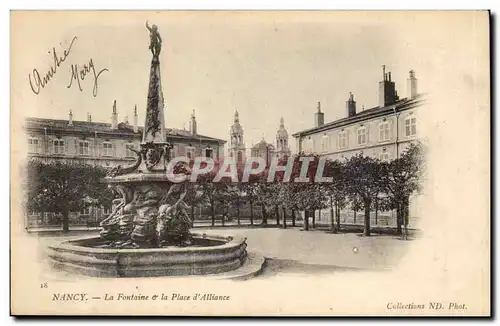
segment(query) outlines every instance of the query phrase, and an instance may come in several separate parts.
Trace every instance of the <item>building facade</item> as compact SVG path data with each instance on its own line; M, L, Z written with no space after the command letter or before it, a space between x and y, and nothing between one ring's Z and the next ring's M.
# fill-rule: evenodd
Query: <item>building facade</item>
M123 122L118 122L118 114L115 100L111 116L111 123L93 122L89 113L86 121L77 121L73 119L73 112L69 112L68 120L61 120L26 117L25 126L28 145L28 158L47 161L62 160L76 161L88 164L112 167L119 164L126 165L133 163L136 158L136 153L132 149L138 150L143 136L143 128L137 125L137 109L135 109L131 125L126 117ZM196 118L193 110L190 120L190 130L166 128L164 138L174 146L171 152L172 157L183 156L190 158L198 156L210 157L216 160L224 157L224 146L227 141L198 134ZM70 212L70 224L94 224L104 216L110 213L110 208L94 208L90 207L78 212ZM60 217L50 213L28 212L28 226L33 226L50 224L59 225Z
M378 106L359 112L356 106L354 95L350 93L345 105L345 117L328 123L324 123L324 113L319 102L315 116L315 127L292 134L296 141L298 152L315 153L329 158L342 160L357 154L374 157L384 160L389 160L398 158L411 142L418 139L418 111L424 100L422 95L417 92L417 79L414 71L410 71L407 83L408 95L404 98L399 98L394 81L391 80L391 72L386 72L384 65L382 79L379 83L379 101ZM395 224L394 212L377 212L373 224L391 225ZM357 222L362 223L362 219L356 220L355 213L343 212L343 222ZM410 215L415 218L417 214L415 209L417 198L413 198L410 208ZM329 213L322 215L327 215L329 220Z

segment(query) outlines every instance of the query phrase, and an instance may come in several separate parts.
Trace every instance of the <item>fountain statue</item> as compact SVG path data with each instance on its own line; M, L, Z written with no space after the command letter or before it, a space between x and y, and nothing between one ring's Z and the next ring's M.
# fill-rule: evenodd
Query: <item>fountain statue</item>
M139 150L133 150L136 154L136 161L127 167L119 165L111 169L103 181L109 184L118 196L113 202L114 209L110 215L99 224L102 228L99 237L72 240L49 246L49 257L56 266L62 269L94 276L147 276L209 274L231 271L240 267L246 261L246 238L211 236L190 233L193 222L188 212L190 207L187 198L193 199L202 195L195 184L189 182L190 168L186 163L172 164L170 155L173 145L167 141L164 114L164 102L161 84L160 63L159 58L162 42L157 25L150 26L146 21L146 26L150 33L150 49L152 53L144 128ZM179 182L170 181L167 174L175 169L176 175L185 175L184 181Z
M134 150L137 155L136 162L128 167L117 166L109 171L108 178L103 181L114 184L116 190L121 196L110 216L101 222L101 237L105 240L110 240L108 246L122 248L159 247L164 244L181 246L190 244L189 229L192 223L186 212L187 205L184 201L188 186L194 186L185 181L181 184L174 184L167 182L166 173L170 159L170 151L173 146L165 140L164 105L161 83L159 54L162 40L156 25L150 27L147 21L146 26L150 33L150 49L153 55L150 72L145 125L139 151ZM189 168L184 166L184 173L189 175ZM146 174L149 182L141 182Z

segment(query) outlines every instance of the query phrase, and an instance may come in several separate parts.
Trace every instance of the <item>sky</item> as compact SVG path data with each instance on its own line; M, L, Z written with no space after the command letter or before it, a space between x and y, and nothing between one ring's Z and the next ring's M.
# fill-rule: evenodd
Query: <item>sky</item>
M464 37L470 17L459 13L442 14L419 12L199 12L130 12L47 12L13 13L11 25L11 90L12 110L19 116L67 119L70 108L75 120L85 120L89 112L93 121L110 122L113 102L117 102L119 121L123 121L126 115L132 121L133 109L137 104L140 126L144 123L151 55L146 20L157 25L163 42L160 58L162 84L166 105L165 109L166 127L187 129L190 115L195 108L199 134L228 140L234 112L238 110L247 148L263 139L274 142L282 115L294 151L295 143L291 134L314 126L314 115L319 100L327 122L346 117L345 102L350 91L354 94L358 109L378 106L378 84L382 76L382 64L391 73L400 97L406 96L406 82L409 70L415 70L418 81L419 92L429 92L434 86L444 82L445 76L435 73L453 52L450 43ZM36 68L43 76L54 64L53 48L61 57L75 36L69 53L49 82L35 94L28 79ZM91 59L97 75L103 69L97 80L97 92L92 91L96 82L92 69L81 83L81 92L75 79L70 86L73 65L83 68Z

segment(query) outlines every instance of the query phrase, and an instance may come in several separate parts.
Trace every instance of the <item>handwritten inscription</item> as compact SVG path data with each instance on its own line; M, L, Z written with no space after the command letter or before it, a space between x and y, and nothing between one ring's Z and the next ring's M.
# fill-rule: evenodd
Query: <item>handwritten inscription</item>
M61 65L67 58L70 55L72 47L74 43L77 39L76 35L72 40L68 48L64 50L62 56L59 56L56 51L55 46L52 50L53 56L53 63L45 74L41 76L37 69L33 69L32 74L29 74L29 80L30 86L33 92L38 95L43 88L54 78L58 70ZM51 53L51 51L48 52Z
M61 66L72 52L73 45L78 38L74 36L68 48L64 49L61 56L58 54L54 46L48 53L53 53L53 63L45 73L40 73L38 69L33 69L29 76L29 82L31 89L36 95L54 79ZM91 75L93 80L93 96L96 97L98 93L98 79L102 73L109 70L106 68L96 71L93 59L91 57L88 62L82 65L74 64L70 66L71 77L67 88L71 88L74 81L80 91L83 91L82 82L86 80L88 75Z
M80 67L76 64L71 65L71 71L72 73L70 81L67 87L69 89L72 85L74 80L76 80L78 85L78 90L83 91L81 84L81 81L84 81L88 74L92 73L94 79L93 92L93 96L96 97L98 90L98 79L101 74L106 71L110 71L106 68L102 69L97 73L96 72L92 58L90 58L89 63L82 66L84 67Z

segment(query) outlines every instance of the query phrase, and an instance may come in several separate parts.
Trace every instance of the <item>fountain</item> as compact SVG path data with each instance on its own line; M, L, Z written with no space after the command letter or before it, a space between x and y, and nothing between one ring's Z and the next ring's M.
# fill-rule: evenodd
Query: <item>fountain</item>
M163 97L161 85L159 57L162 41L156 25L150 26L146 21L146 26L150 33L150 48L152 55L145 123L140 149L136 151L136 163L126 167L118 166L112 169L103 181L109 184L121 197L114 200L114 210L101 224L102 230L99 236L67 241L49 246L48 256L52 264L57 268L68 272L99 277L140 277L174 275L199 275L225 273L239 269L247 260L246 238L236 237L209 236L190 232L192 222L187 212L188 206L185 198L194 198L200 195L196 185L188 181L174 182L168 176L169 171L174 171L176 175L189 176L190 170L186 164L177 166L170 159L170 152L172 145L166 140Z

